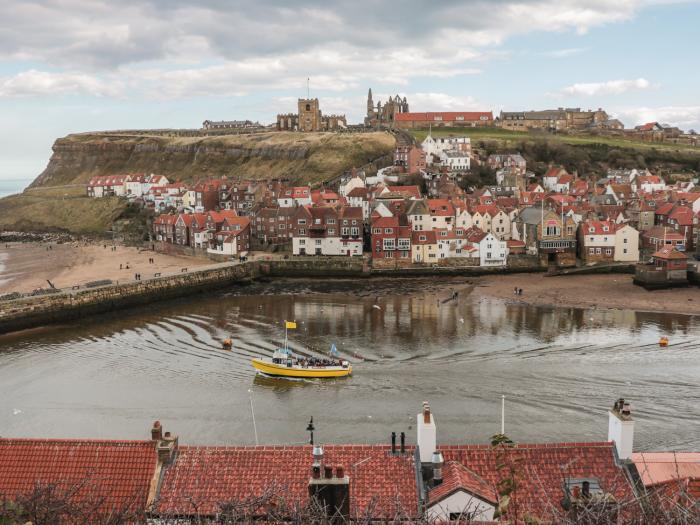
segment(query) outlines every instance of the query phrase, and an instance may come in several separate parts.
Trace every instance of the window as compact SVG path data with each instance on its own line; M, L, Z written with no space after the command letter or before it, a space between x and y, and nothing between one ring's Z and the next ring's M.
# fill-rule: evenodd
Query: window
M300 228L299 231L299 235L305 235L305 230L304 228Z
M628 253L627 248L624 248L623 251L624 254L627 254Z
M386 238L384 239L383 240L383 248L385 251L388 250L394 250L395 248L395 239L393 238Z
M373 228L372 233L375 234L381 234L381 229L379 228Z
M327 224L332 225L334 225L336 221L334 220L336 219L330 218L329 218L327 222Z
M305 245L305 239L300 239L299 242L300 245Z
M628 240L627 238L624 238L623 241L624 244L627 244Z
M306 219L299 219L298 222L299 225L305 225L306 223Z
M335 229L328 229L328 234L331 235L335 235Z
M607 255L612 255L612 249L608 248L608 250L607 248L605 252L606 254Z
M420 235L419 238L420 241L426 241L426 236L424 235Z
M601 248L596 248L596 254L599 254L597 255L601 254L601 250L602 252Z
M316 239L315 242L316 245L319 246L320 246L322 242L321 239Z
M398 239L398 248L401 250L408 250L410 247L410 239L405 238L402 238Z
M350 229L351 235L357 236L358 234L359 236L359 229L358 227L354 227Z
M384 231L385 234L391 234L393 233L393 229L391 228L385 228Z
M591 247L590 249L589 247L589 254L592 255L595 253L595 248Z

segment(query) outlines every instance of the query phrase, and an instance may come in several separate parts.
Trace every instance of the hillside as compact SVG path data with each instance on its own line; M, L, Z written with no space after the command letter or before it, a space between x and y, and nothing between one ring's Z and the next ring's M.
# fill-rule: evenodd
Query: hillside
M126 201L115 197L100 199L90 199L85 196L85 187L81 186L47 187L27 189L24 193L0 199L0 231L70 232L76 234L103 234L111 228L112 222L120 216L126 208Z
M362 166L393 151L394 137L388 133L317 133L271 132L248 134L204 136L182 136L160 132L152 134L145 132L112 132L73 134L56 140L48 166L30 187L86 183L92 176L130 172L158 173L177 181L190 181L206 177L228 176L261 179L284 177L298 183L316 183L334 178L350 168Z
M33 231L62 231L78 234L106 234L116 219L133 219L122 198L87 199L85 184L95 175L137 172L165 174L171 181L190 181L223 175L256 179L287 178L296 183L314 184L333 179L354 167L360 167L378 159L388 163L395 144L394 136L384 132L362 133L313 133L271 132L250 134L201 136L195 132L186 133L162 131L134 131L130 132L104 132L73 134L56 140L48 166L22 194L0 199L0 230Z
M466 136L471 137L473 149L484 155L495 153L518 151L528 160L528 168L541 175L550 163L561 164L571 171L575 170L580 174L590 176L604 176L608 168L648 168L656 173L666 176L681 177L700 171L700 148L684 145L664 144L635 141L614 137L587 135L554 135L542 132L518 132L489 128L441 128L432 130L433 137ZM427 136L428 130L410 130L411 135L419 142Z

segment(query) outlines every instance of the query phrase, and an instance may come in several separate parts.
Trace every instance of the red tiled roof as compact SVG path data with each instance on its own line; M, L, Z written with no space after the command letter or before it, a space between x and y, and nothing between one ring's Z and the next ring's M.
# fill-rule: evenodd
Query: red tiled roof
M394 117L395 121L437 122L474 121L493 120L493 113L489 111L487 112L421 112L397 113Z
M431 215L436 216L455 216L455 210L453 204L447 199L428 199L427 204Z
M354 198L358 197L362 198L367 199L368 193L368 189L364 187L356 187L358 188L354 188L346 195L349 197L354 197Z
M399 227L399 219L395 215L390 217L380 217L376 219L372 222L372 228L379 227L377 228L392 227Z
M390 193L397 193L405 195L416 199L420 199L421 195L420 188L415 185L410 185L406 186L386 186Z
M658 206L657 204L657 206L655 210L655 214L658 215L668 215L673 209L674 205L675 204L670 202L666 202Z
M261 446L257 447L180 447L176 463L167 469L163 478L156 512L163 514L185 514L195 512L191 502L197 503L200 514L214 514L219 508L219 503L263 495L270 488L277 489L290 504L308 502L308 484L311 472L312 446ZM376 500L375 515L394 516L396 501L405 510L417 512L418 505L415 469L413 454L391 455L388 445L326 445L324 449L324 465L342 466L350 480L350 514L363 512Z
M588 220L581 225L582 230L580 231L585 235L614 235L616 228L616 224L612 221Z
M477 474L460 463L455 461L450 461L445 464L443 468L443 482L439 485L430 491L428 495L429 503L433 504L443 499L453 493L461 489L482 500L489 502L495 506L498 502L496 490L494 485L490 484Z
M700 453L690 452L646 452L644 453L632 453L632 460L635 464L637 470L645 486L691 477L696 478L700 478Z
M562 175L567 173L565 169L559 166L560 167L550 167L543 177L548 178L559 178L560 174L562 174Z
M35 439L11 439L0 439L0 493L12 497L27 493L39 485L55 484L59 490L71 491L77 489L74 496L76 502L84 503L103 500L100 511L105 512L114 509L145 509L150 483L155 471L157 457L154 442L148 441L51 440Z
M667 260L686 260L688 256L678 251L674 247L668 246L664 246L652 255L655 258Z
M437 232L433 230L428 231L413 231L411 237L411 243L414 245L420 245L437 244Z
M669 219L673 219L680 225L685 226L689 226L693 224L693 212L689 207L685 206L676 206L673 210L669 215Z
M555 517L554 512L562 507L560 503L564 495L563 483L566 478L596 478L603 490L613 494L617 501L629 501L634 498L632 489L622 469L616 465L612 442L581 443L517 444L511 448L499 450L487 445L453 445L441 446L440 450L446 462L455 461L467 467L492 486L496 486L500 479L507 474L501 475L497 468L497 462L502 461L517 464L518 491L513 497L521 515L529 514L537 517L544 522L551 522ZM499 452L504 456L499 460Z

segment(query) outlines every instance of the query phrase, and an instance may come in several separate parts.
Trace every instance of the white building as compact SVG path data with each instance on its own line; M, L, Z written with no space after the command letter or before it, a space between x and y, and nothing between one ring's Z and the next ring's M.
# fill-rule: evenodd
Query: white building
M449 150L440 152L439 156L441 165L447 167L449 171L467 171L470 167L470 158L469 154L458 150Z
M430 132L421 145L426 154L426 165L432 165L434 156L439 158L441 153L445 151L459 151L469 158L471 153L471 142L469 137L457 137L435 138L433 138ZM467 169L469 169L469 162L467 162Z

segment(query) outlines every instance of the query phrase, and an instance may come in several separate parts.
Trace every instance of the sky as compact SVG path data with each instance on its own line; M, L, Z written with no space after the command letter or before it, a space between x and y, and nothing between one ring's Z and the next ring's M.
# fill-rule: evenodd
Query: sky
M378 0L200 0L196 2L180 0L0 0L0 180L32 179L46 167L54 140L69 133L111 129L198 128L204 120L249 119L271 124L278 112L295 112L297 98L306 96L308 77L311 97L318 97L323 113L345 113L350 123L360 122L365 113L367 90L372 87L375 103L397 93L407 97L411 111L544 109L560 107L603 108L629 127L653 120L700 131L700 40L697 36L700 0L404 0L391 2Z

